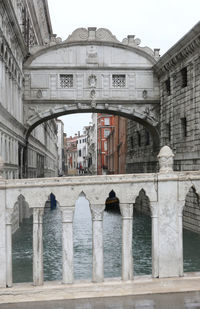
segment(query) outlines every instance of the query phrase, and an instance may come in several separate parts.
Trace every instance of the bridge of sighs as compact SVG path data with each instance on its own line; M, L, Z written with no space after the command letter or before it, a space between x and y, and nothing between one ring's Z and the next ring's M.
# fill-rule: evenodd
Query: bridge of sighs
M92 27L87 29L81 28L76 30L63 42L56 41L49 47L34 47L31 52L31 56L27 60L24 65L25 82L24 103L24 122L27 129L27 138L33 128L45 121L52 118L73 113L98 112L110 114L115 114L127 117L142 124L151 132L154 142L154 146L159 146L159 136L157 128L159 120L159 85L157 77L154 72L153 67L159 57L159 50L155 49L154 51L147 47L140 47L140 40L131 35L121 42L116 39L109 30L103 28L99 29Z

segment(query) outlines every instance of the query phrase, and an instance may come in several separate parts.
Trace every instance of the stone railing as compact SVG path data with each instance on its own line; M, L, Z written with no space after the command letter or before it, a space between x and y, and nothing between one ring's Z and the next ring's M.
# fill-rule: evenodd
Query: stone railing
M171 277L183 275L182 217L183 208L185 204L185 198L191 187L196 189L197 194L200 187L200 172L174 172L172 168L173 164L173 155L170 149L166 146L161 149L158 156L160 164L160 172L153 174L137 174L76 177L36 179L10 180L0 179L0 220L1 224L0 245L0 287L12 286L12 216L16 202L20 196L24 198L24 205L28 205L33 213L33 285L43 285L43 215L44 207L50 193L54 194L59 203L62 214L62 263L63 267L62 278L62 283L73 283L73 223L75 203L82 191L89 202L91 211L93 228L93 282L102 282L104 278L103 235L103 213L105 206L105 201L110 191L114 190L120 202L120 209L122 217L122 281L133 280L132 240L133 206L140 191L144 190L149 199L152 221L152 277ZM0 173L4 167L0 159Z

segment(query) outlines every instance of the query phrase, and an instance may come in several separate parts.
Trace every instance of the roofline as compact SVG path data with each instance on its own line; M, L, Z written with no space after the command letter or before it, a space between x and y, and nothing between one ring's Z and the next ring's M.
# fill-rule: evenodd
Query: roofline
M182 59L186 57L193 52L195 48L193 43L195 42L195 44L200 46L200 21L190 30L167 51L158 61L154 66L155 69L159 75L163 75L164 71L169 71L170 67L175 65L177 63ZM167 66L164 68L162 67Z

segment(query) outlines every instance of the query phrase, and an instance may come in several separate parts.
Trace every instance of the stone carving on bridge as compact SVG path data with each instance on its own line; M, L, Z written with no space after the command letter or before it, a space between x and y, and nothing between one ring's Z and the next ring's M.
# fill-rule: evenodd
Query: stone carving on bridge
M101 28L97 29L96 27L89 27L88 29L84 28L79 28L72 32L72 34L64 41L66 42L85 41L91 40L96 41L105 41L109 42L120 43L113 34L109 30L105 28Z
M155 49L154 51L150 48L146 46L144 47L139 46L141 42L142 41L138 38L135 38L135 35L128 35L126 39L125 37L122 41L122 44L137 48L138 49L145 51L147 53L156 59L158 59L160 57L159 54L159 49Z
M99 63L98 62L98 57L97 48L94 46L90 46L89 48L88 46L87 52L87 56L86 63L91 64Z
M98 221L102 221L103 219L103 212L105 208L105 204L101 204L99 205L91 205L90 208L92 216L92 220Z
M97 79L96 75L92 74L91 74L88 79L88 83L90 87L95 88L96 88L97 84Z
M159 172L170 173L168 172L173 172L173 159L174 155L170 147L166 146L165 146L163 147L162 147L158 155L159 164L160 168Z

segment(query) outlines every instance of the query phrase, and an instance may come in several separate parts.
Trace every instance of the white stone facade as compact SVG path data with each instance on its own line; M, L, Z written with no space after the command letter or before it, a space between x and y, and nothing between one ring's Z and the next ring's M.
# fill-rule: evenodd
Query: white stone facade
M88 155L87 135L86 134L82 135L79 135L77 138L77 173L79 174L83 174L87 173L88 165L87 159Z
M64 153L64 123L59 119L56 120L58 132L57 134L57 138L58 154L58 175L60 176L64 175L64 160L65 162Z
M90 125L86 128L87 138L87 143L88 153L87 157L88 165L88 173L94 175L98 174L97 173L97 115L98 114L94 113L92 115L92 121Z
M39 45L43 45L49 42L52 34L51 25L49 17L45 15L45 9L48 11L47 4L42 1L15 1L8 0L0 2L0 99L0 154L5 162L4 169L4 176L7 178L21 178L25 176L32 177L45 176L55 176L57 171L56 162L56 153L55 142L56 133L54 121L49 121L47 125L41 125L33 130L27 145L26 133L27 129L24 125L24 111L23 104L24 82L23 61L27 56L31 46Z

